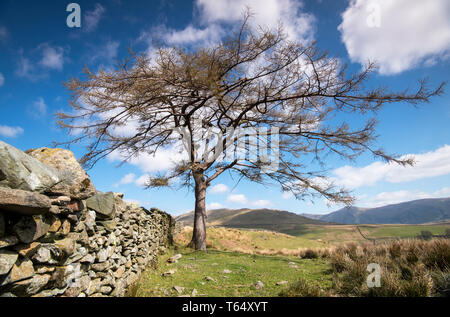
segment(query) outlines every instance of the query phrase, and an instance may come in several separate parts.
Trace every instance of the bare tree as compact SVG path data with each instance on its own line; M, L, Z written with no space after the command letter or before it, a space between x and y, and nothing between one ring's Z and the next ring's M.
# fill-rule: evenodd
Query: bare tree
M60 144L68 145L82 141L88 141L87 151L81 162L88 168L112 152L120 153L123 163L143 153L154 154L163 149L183 144L184 157L176 162L168 173L150 177L148 187L169 186L175 178L178 185L194 187L195 199L194 229L191 246L201 250L206 250L206 192L211 183L225 171L261 184L279 184L283 191L291 192L298 199L320 196L334 202L353 203L353 198L347 190L335 186L327 180L323 164L328 154L333 153L350 160L367 151L386 161L406 165L414 162L388 154L374 146L377 111L386 104L401 102L416 104L429 101L430 97L442 94L444 83L435 89L429 89L425 81L421 81L417 92L392 92L385 88L368 88L364 86L375 67L371 62L360 71L347 76L345 67L336 59L318 51L314 42L306 45L287 40L282 28L271 30L260 28L256 31L249 27L247 13L239 30L213 47L202 47L188 50L181 47L168 48L160 45L153 55L130 53L129 58L117 64L113 70L92 72L86 67L84 79L72 79L64 84L72 93L70 113L59 113L59 126L71 130L72 140ZM239 143L246 152L257 152L261 144L269 141L277 144L277 168L269 168L270 163L259 154L236 155L227 161L223 159L222 151ZM215 131L216 142L211 134L198 138L196 133L207 129ZM350 121L355 115L365 119L365 123L358 127ZM316 171L307 166L312 159L322 164ZM276 127L276 133L254 133L250 131L264 131ZM196 122L201 122L201 127L196 126ZM181 136L185 142L180 144Z

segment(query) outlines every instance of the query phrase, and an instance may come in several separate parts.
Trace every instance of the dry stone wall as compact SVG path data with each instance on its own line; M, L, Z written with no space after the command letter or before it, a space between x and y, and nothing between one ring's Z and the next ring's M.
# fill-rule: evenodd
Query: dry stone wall
M125 202L121 193L106 193L98 192L71 152L66 150L42 148L23 152L5 143L0 140L0 296L34 296L39 297L66 296L73 297L126 296L130 288L137 282L142 271L148 267L156 264L157 255L164 252L167 245L172 243L174 219L166 213L155 209L150 210Z

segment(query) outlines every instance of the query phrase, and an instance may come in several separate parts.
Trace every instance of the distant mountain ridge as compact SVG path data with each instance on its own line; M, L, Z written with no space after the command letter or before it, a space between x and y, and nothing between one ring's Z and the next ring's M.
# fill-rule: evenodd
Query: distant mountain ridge
M423 199L410 201L373 208L362 208L354 206L350 207L345 207L332 213L322 215L301 214L312 219L344 224L419 224L433 222L438 222L450 220L450 198L434 198L432 199Z
M286 233L299 230L306 225L313 224L321 225L330 224L324 221L308 218L291 212L279 210L265 209L251 209L246 208L237 210L227 209L217 209L207 211L207 226L219 226L233 228L262 229ZM193 211L176 217L175 220L189 226L193 226Z

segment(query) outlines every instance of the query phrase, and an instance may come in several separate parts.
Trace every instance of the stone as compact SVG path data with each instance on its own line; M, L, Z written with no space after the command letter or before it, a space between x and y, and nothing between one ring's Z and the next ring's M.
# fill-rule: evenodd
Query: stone
M96 216L96 212L93 210L88 210L86 214L86 218L84 223L85 225L85 227L88 233L92 233L95 232L95 228L96 222L95 223Z
M104 228L109 232L111 232L115 229L117 224L116 220L110 220L108 221L98 221L96 222L97 226L100 226Z
M0 182L0 187L7 187L13 189L18 189L41 193L47 192L54 186L61 181L59 175L58 171L34 158L28 155L22 151L10 145L0 141L0 173L2 176Z
M53 283L53 287L60 288L75 286L76 282L81 276L80 264L76 263L64 266L57 266L51 276L51 280Z
M85 199L94 195L95 193L95 188L88 175L79 163L72 152L68 150L56 148L53 149L49 148L41 148L37 149L27 150L26 153L43 163L53 168L59 172L59 176L62 181L52 187L51 192L65 195L77 199Z
M107 295L111 293L112 291L112 287L108 286L103 286L100 288L100 292L105 295Z
M53 220L50 227L48 231L52 233L56 233L59 229L61 227L62 223L60 219L56 217L53 217Z
M58 232L59 233L65 236L69 234L71 227L70 221L66 219L65 219L62 224Z
M92 210L96 211L98 217L106 220L110 220L114 218L115 214L115 203L114 194L111 192L106 193L102 193L98 192L98 193L91 197L86 200L86 207Z
M95 256L91 254L87 254L87 255L83 257L80 261L80 263L87 263L91 264L95 262Z
M287 281L280 281L276 283L277 286L286 285L290 282Z
M0 275L3 275L8 273L16 262L18 258L18 254L15 252L10 251L6 250L0 250Z
M83 210L84 207L81 201L82 200L73 200L75 201L71 201L66 207L70 209L73 212L77 212Z
M175 291L179 294L182 294L184 292L185 288L180 286L175 286L173 287Z
M95 263L91 265L91 269L97 272L102 272L107 270L110 265L111 264L107 261L105 262L99 263Z
M30 243L36 240L45 235L48 231L51 225L51 220L49 217L41 216L25 216L20 219L20 221L13 226L12 230L17 237L18 237L21 242L26 243Z
M167 271L163 273L162 274L163 277L165 277L175 274L176 270L177 269L173 269L168 271Z
M40 264L56 264L60 262L63 258L64 256L64 251L60 249L57 245L49 243L44 243L46 244L41 244L41 245L36 252L32 257L33 262Z
M46 275L34 275L32 278L20 281L14 283L12 289L11 289L14 294L21 296L28 296L33 295L37 293L43 289L48 283L50 279L50 275L44 274Z
M259 281L257 281L254 285L256 290L262 289L264 286L263 282Z
M122 266L121 266L115 271L114 276L115 278L120 279L123 275L125 271L125 268Z
M76 241L70 238L66 238L61 240L56 240L54 243L56 247L57 247L64 252L64 256L69 256L73 254L76 248Z
M71 198L67 196L58 196L54 198L51 198L51 204L54 205L61 206L65 206L71 202Z
M8 188L0 187L0 209L11 212L23 215L38 215L48 213L50 209L51 205L50 199L46 196L33 192L16 189L12 189Z
M49 213L56 215L57 215L61 214L61 210L60 207L56 206L57 205L52 205L49 210Z
M171 257L166 261L169 263L177 263L180 258L181 260L182 255L181 254L177 254Z
M211 281L215 282L215 279L209 276L206 276L205 279L207 281Z
M8 284L27 279L33 276L34 274L34 269L33 264L30 260L26 259L22 259L20 260L14 264L8 275L6 276L4 280L0 282L0 286L8 285Z
M33 297L53 297L58 296L64 293L66 289L66 288L61 289L55 288L54 289L48 290L44 290L39 293L32 296Z
M42 243L36 242L31 242L33 243L23 245L19 245L14 248L21 256L29 258L33 256L33 254L37 251L41 244Z
M68 265L77 262L83 258L88 254L88 250L84 247L78 247L74 253L65 260L63 264L66 265Z
M73 214L69 214L68 216L67 214L67 220L71 221L70 222L75 224L78 223L79 220L77 215Z
M35 268L35 272L38 274L42 274L51 273L55 271L55 267L53 266L36 266Z
M195 287L192 291L191 296L194 297L198 294L197 288L196 290Z
M223 270L224 275L225 274L229 274L233 272L232 271L227 269Z
M109 252L108 248L102 248L97 254L96 258L97 262L101 263L107 261Z
M0 238L0 249L8 247L13 246L19 243L19 239L17 237L13 236L8 236L6 237Z

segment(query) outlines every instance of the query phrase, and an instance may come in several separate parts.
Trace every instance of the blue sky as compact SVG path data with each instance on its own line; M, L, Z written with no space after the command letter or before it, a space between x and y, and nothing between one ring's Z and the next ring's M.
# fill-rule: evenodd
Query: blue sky
M82 14L82 28L69 28L66 24L68 1L45 1L1 0L0 6L0 139L22 150L51 145L53 141L65 141L68 137L66 133L56 127L54 112L61 110L68 111L68 92L61 84L72 76L79 77L85 64L94 70L112 67L115 59L127 56L129 46L136 51L151 51L153 38L157 37L168 44L185 45L208 45L217 41L237 24L244 6L249 6L255 15L252 23L274 26L281 20L291 38L304 41L316 40L319 47L349 66L350 71L360 69L362 63L369 59L378 61L379 71L368 81L370 86L387 86L394 90L415 89L418 79L429 77L432 87L450 78L450 4L448 0L345 1L331 0L296 1L292 0L264 1L249 0L145 1L125 0L95 1L78 1ZM450 197L450 94L448 86L444 95L418 107L405 104L389 105L379 113L378 144L390 153L415 155L417 166L405 168L376 161L369 155L363 155L354 162L344 161L332 156L327 162L330 177L337 183L354 190L358 206L375 206L428 197ZM119 167L113 157L100 162L89 173L98 190L123 192L126 198L147 207L154 206L175 214L192 210L194 204L193 193L182 190L145 190L139 185L146 174L164 170L170 152L155 158L144 158ZM298 201L282 193L278 187L265 187L243 181L236 186L234 180L226 174L215 181L206 199L210 208L269 207L300 213L326 213L341 206L328 206L322 198L314 201ZM71 148L79 158L83 153L83 146Z

